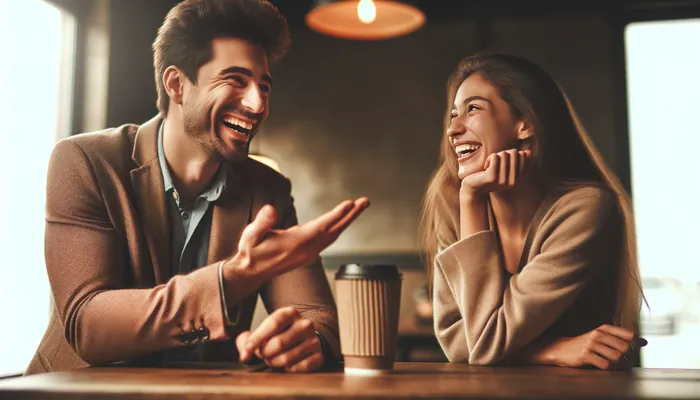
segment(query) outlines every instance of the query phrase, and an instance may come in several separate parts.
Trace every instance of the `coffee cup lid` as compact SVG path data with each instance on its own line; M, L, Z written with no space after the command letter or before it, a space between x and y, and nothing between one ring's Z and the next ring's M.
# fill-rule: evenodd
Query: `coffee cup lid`
M335 279L355 279L378 280L399 280L403 277L395 265L372 265L350 264L340 266L335 276Z

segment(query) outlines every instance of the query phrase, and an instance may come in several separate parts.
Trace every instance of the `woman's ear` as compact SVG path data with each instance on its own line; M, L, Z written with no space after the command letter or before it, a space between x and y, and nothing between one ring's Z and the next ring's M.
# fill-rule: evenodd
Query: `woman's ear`
M534 131L531 125L528 120L522 120L517 123L517 136L519 140L528 140L534 136Z
M174 66L169 66L164 72L162 80L163 85L169 97L175 104L182 105L183 101L184 83L184 75L181 70Z
M532 140L531 140L534 136L534 131L531 124L526 120L522 120L517 123L517 137L519 141L518 150L532 150Z

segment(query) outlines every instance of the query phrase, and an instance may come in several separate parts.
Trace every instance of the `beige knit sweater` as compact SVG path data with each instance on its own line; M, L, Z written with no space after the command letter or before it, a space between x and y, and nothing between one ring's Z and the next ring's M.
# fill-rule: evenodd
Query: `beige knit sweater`
M450 361L474 364L493 364L506 362L517 351L543 335L555 337L580 335L612 320L616 301L616 282L622 248L623 217L613 192L594 187L585 187L565 192L551 192L544 198L533 218L520 261L518 273L512 276L504 268L497 231L492 219L491 230L476 233L453 244L439 253L435 261L433 290L434 326L439 343Z

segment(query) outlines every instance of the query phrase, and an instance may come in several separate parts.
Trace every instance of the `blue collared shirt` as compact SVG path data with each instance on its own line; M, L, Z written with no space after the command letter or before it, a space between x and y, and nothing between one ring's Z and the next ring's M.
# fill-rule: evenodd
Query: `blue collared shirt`
M226 168L222 165L210 187L197 197L192 204L183 204L174 185L164 152L163 139L163 123L161 123L158 134L158 158L161 169L168 206L168 212L171 222L170 242L171 246L171 275L186 274L207 264L213 209L212 203L218 199L226 187ZM179 361L200 361L200 345L186 347L173 349L166 351L165 356L166 362Z
M226 168L222 164L212 184L206 191L199 195L192 205L182 205L176 189L173 183L168 164L165 157L163 143L163 123L161 123L158 134L158 157L162 173L169 213L171 220L171 271L172 275L188 273L207 264L212 218L212 203L218 199L226 187ZM201 361L201 343L192 346L170 349L165 352L164 362ZM230 324L226 307L225 293L221 290L223 312L226 324ZM322 343L324 358L327 353L325 339L320 333L315 331Z

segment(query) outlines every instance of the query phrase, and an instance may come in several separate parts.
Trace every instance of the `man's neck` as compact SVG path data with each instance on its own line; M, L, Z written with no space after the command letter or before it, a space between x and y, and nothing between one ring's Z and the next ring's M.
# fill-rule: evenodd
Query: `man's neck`
M544 190L537 185L529 178L528 181L522 182L511 190L503 192L492 192L490 195L491 204L500 235L505 235L512 238L524 238L527 234L532 220L544 196Z
M180 116L171 114L164 119L163 134L163 147L165 156L174 185L180 197L180 203L191 204L214 180L221 163L205 151L200 144L185 132Z

